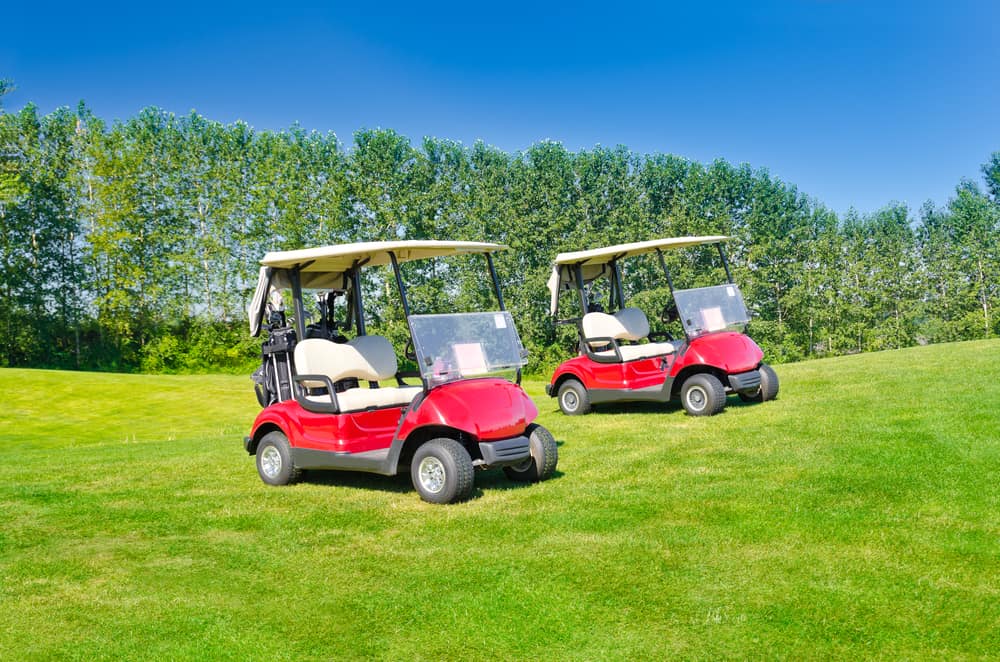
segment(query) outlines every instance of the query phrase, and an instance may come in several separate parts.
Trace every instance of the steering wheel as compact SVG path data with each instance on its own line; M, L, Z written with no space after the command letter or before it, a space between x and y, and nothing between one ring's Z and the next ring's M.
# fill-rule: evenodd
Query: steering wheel
M679 315L675 303L667 303L661 311L659 318L662 323L665 327L671 323L679 319ZM662 332L656 332L656 336L664 338L668 341L674 341L673 335L666 329ZM653 339L654 334L650 334L650 339Z
M660 314L660 321L666 325L679 319L679 314L675 303L669 303L665 305Z
M412 338L413 337L409 338L405 347L404 348L404 357L409 360L416 362L417 360L414 343Z

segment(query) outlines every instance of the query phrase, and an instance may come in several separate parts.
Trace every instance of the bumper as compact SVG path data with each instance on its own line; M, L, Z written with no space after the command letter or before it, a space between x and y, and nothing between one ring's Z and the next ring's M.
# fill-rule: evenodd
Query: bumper
M243 440L244 450L249 454L255 454L251 450L252 438L246 435Z
M552 385L550 384L546 384L545 387L545 392L547 396L553 397L552 389Z
M729 379L730 385L733 391L751 394L755 393L759 389L761 382L761 377L758 370L753 370L743 373L729 375Z
M525 435L508 439L479 443L479 447L483 460L483 465L490 467L502 466L519 464L530 457L530 440Z

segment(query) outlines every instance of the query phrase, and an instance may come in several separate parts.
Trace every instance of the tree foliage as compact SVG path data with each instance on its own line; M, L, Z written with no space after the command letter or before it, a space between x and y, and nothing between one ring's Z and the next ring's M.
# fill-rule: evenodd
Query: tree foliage
M0 355L1 365L159 371L246 368L258 350L245 334L244 308L255 282L257 262L265 251L361 240L438 238L498 241L512 248L496 257L505 295L537 369L550 365L573 351L573 331L550 323L545 282L555 253L607 244L689 234L727 234L733 272L753 313L752 334L775 361L997 335L1000 330L1000 151L982 169L986 188L963 181L945 208L926 205L915 215L897 203L870 214L837 215L762 169L719 161L706 165L668 154L639 155L619 146L571 152L559 143L541 142L513 155L482 143L468 147L446 139L426 138L418 145L392 130L359 130L349 151L335 137L295 126L283 131L257 131L242 122L225 125L194 114L178 116L153 108L108 126L83 106L42 116L30 105L15 113L0 112ZM487 306L491 295L480 261L459 261L445 270L433 265L406 265L416 308ZM667 295L652 260L630 264L626 294L655 315ZM403 335L402 317L386 277L371 276L372 323L399 341ZM698 287L724 275L703 256L670 255L678 284Z

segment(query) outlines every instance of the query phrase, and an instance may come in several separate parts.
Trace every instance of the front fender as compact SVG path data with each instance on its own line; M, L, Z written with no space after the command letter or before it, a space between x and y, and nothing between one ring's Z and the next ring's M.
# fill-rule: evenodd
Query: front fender
M717 368L729 374L736 374L755 369L763 360L763 352L753 340L744 334L732 332L724 332L706 335L693 339L683 357L683 366L676 366L680 368L695 364L700 364Z
M504 439L520 435L538 415L537 407L521 387L504 379L484 378L458 381L439 386L431 390L416 406L409 409L397 435L398 439L405 440L413 431L426 426L442 426L457 429L481 441Z

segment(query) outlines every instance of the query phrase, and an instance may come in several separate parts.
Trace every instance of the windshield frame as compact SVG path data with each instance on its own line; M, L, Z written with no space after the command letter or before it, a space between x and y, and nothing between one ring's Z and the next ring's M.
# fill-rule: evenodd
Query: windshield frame
M407 319L411 332L418 370L421 378L428 388L460 380L494 376L498 373L513 372L518 374L526 363L527 355L509 310L499 311L409 315Z
M691 339L712 333L726 331L735 331L743 333L750 321L750 315L738 286L732 283L673 291L673 296L678 315L686 336Z

